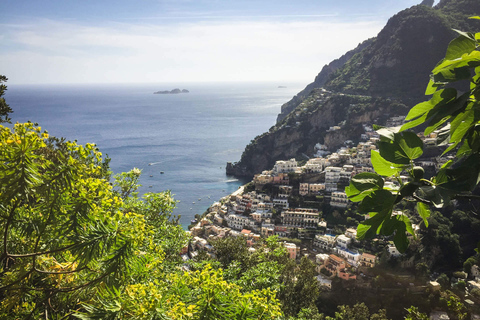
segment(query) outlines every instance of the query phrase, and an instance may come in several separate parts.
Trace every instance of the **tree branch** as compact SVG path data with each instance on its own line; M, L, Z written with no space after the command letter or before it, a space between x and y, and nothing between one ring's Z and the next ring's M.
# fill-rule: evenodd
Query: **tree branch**
M432 205L433 203L431 201L423 199L415 195L412 195L413 198L419 202L426 203L424 204Z
M454 199L473 199L480 200L480 195L464 194L459 194L451 198Z
M82 268L69 271L52 272L48 271L41 270L34 268L34 271L45 274L59 275L64 274L69 274L82 271L82 270L87 269L87 266L83 267Z
M77 243L75 243L65 247L52 250L43 252L30 253L26 254L7 254L8 257L18 258L22 258L36 256L48 254L66 250L71 248L77 245Z

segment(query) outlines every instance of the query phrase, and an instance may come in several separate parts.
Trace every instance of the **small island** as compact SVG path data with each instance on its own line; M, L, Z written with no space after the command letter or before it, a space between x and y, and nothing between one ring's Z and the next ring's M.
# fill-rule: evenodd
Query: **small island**
M175 88L177 89L174 89L170 91L169 90L161 91L154 92L154 94L175 94L184 93L188 93L190 92L186 89L179 90L181 89L177 88Z

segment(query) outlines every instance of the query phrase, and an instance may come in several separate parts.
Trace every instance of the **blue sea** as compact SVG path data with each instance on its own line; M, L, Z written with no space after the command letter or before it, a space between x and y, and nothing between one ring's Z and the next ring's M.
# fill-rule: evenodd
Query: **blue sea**
M186 228L196 214L201 214L214 202L238 189L245 181L240 181L225 174L226 161L238 161L246 145L256 136L268 130L275 122L280 106L305 87L300 83L219 83L197 84L65 85L16 85L7 83L6 101L14 111L12 122L36 122L51 135L77 141L82 144L95 142L102 153L111 157L111 168L114 173L127 171L135 167L142 169L140 193L171 190L179 202L173 214L181 215L180 223ZM153 94L153 91L177 89L188 89L191 93L177 94ZM279 84L288 88L278 88Z

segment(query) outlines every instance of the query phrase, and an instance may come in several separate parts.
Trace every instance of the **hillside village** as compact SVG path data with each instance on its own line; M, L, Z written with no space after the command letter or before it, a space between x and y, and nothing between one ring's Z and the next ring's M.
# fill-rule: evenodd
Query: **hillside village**
M184 259L194 258L202 249L214 258L215 250L208 240L226 237L244 237L252 250L254 245L259 239L274 235L283 241L291 259L298 259L303 256L307 256L316 263L317 279L319 285L326 291L331 290L334 279L341 279L343 286L357 286L370 287L373 277L369 270L377 265L380 259L397 259L402 267L412 268L414 263L413 257L402 256L389 238L374 239L380 245L372 246L356 240L356 224L367 217L356 214L357 220L348 217L346 224L336 225L329 216L342 215L346 210L355 211L344 190L352 177L359 173L373 171L370 159L370 152L375 149L379 136L370 125L364 125L365 132L356 145L351 141L345 141L345 146L330 154L323 145L317 144L314 157L301 164L294 159L278 161L272 169L253 176L253 181L212 205L200 219L193 221L190 230L193 239L185 252ZM415 282L413 278L407 276L404 284L412 292L438 291L441 287L434 277L423 283ZM447 159L432 155L421 159L418 164L433 170L439 168ZM400 126L404 121L404 117L393 117L388 120L388 126ZM434 133L427 137L420 136L426 145L435 146L436 134ZM470 289L480 287L475 274L469 284ZM421 236L421 226L413 224L413 228L417 236ZM397 181L385 181L393 189L399 186ZM475 297L468 297L467 304L474 304ZM407 176L401 176L401 180L407 180ZM409 235L411 241L414 241L413 235ZM337 130L334 126L328 130Z

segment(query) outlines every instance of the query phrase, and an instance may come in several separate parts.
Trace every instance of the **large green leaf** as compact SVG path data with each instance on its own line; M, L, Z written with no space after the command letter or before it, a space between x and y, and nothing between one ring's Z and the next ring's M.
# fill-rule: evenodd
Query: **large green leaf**
M426 227L428 227L428 218L429 218L431 213L429 208L426 204L421 202L417 202L416 208L418 213L423 220Z
M383 178L377 174L373 173L360 173L352 178L349 185L344 189L349 199L354 202L357 202L362 200L376 190L379 190L383 188L384 182Z
M452 193L442 187L436 186L426 185L428 186L422 186L416 190L416 195L425 200L430 202L437 208L441 208L448 204L449 204Z
M437 129L443 124L450 119L452 115L456 114L466 108L469 98L469 94L468 92L455 99L450 101L446 104L440 104L436 106L429 112L427 116L427 120L429 120L429 126L425 129L424 134L428 135Z
M372 237L376 234L372 231L372 226L361 223L357 227L357 233L356 238L359 240L367 239Z
M471 51L473 52L463 54L462 56L458 58L453 60L445 59L437 66L436 66L432 72L434 74L450 69L451 70L468 66L469 67L475 67L480 65L480 51Z
M464 111L459 113L451 122L451 126L450 135L451 135L450 140L451 143L457 143L461 141L469 129L474 126L475 118L475 111L473 108L474 104L470 103Z
M425 95L431 95L435 93L438 88L442 86L442 84L434 81L433 77L432 75L431 79L430 79L425 92Z
M415 133L411 132L403 132L400 134L395 136L395 140L404 153L408 158L412 160L420 157L423 153L423 142Z
M427 115L426 113L421 116L411 121L407 122L401 127L401 131L404 131L415 127L424 123L426 119Z
M461 162L458 166L454 168L450 168L442 170L444 175L444 177L442 181L437 182L439 187L458 193L461 192L471 192L476 186L480 180L480 154L474 153Z
M408 122L401 127L401 131L411 128L423 123L427 117L433 117L429 112L437 106L443 106L455 100L457 93L456 89L450 88L439 90L435 92L430 100L420 103L414 106L409 112L406 117L406 120L410 120L415 119L415 120Z
M444 69L438 72L432 76L433 80L436 84L442 85L446 84L450 82L455 82L461 80L468 79L471 77L470 66L466 66L449 69Z
M423 142L415 133L411 132L405 132L393 133L393 140L389 140L379 141L378 144L380 156L387 161L397 165L408 165L410 161L417 158L423 154Z
M406 228L405 224L398 224L398 229L397 227L396 232L393 240L396 247L400 253L405 253L408 247L409 241L406 235Z
M365 213L376 212L380 212L391 211L395 200L395 197L390 191L383 189L377 190L371 193L371 194L364 198L359 207L360 211Z
M461 58L463 54L469 53L474 50L475 50L476 46L476 41L470 37L460 36L450 42L446 52L445 59L452 60L456 59Z
M399 132L400 131L400 127L384 127L377 130L376 131L380 136L388 138L389 140L393 140L395 134Z
M377 174L384 176L391 176L401 172L404 167L405 166L400 166L388 161L381 157L380 153L376 150L371 150L371 161L374 169Z
M382 157L383 158L388 161L397 164L403 165L407 165L410 163L410 159L408 158L397 144L393 142L383 142L381 141L377 143L379 148L379 152Z

